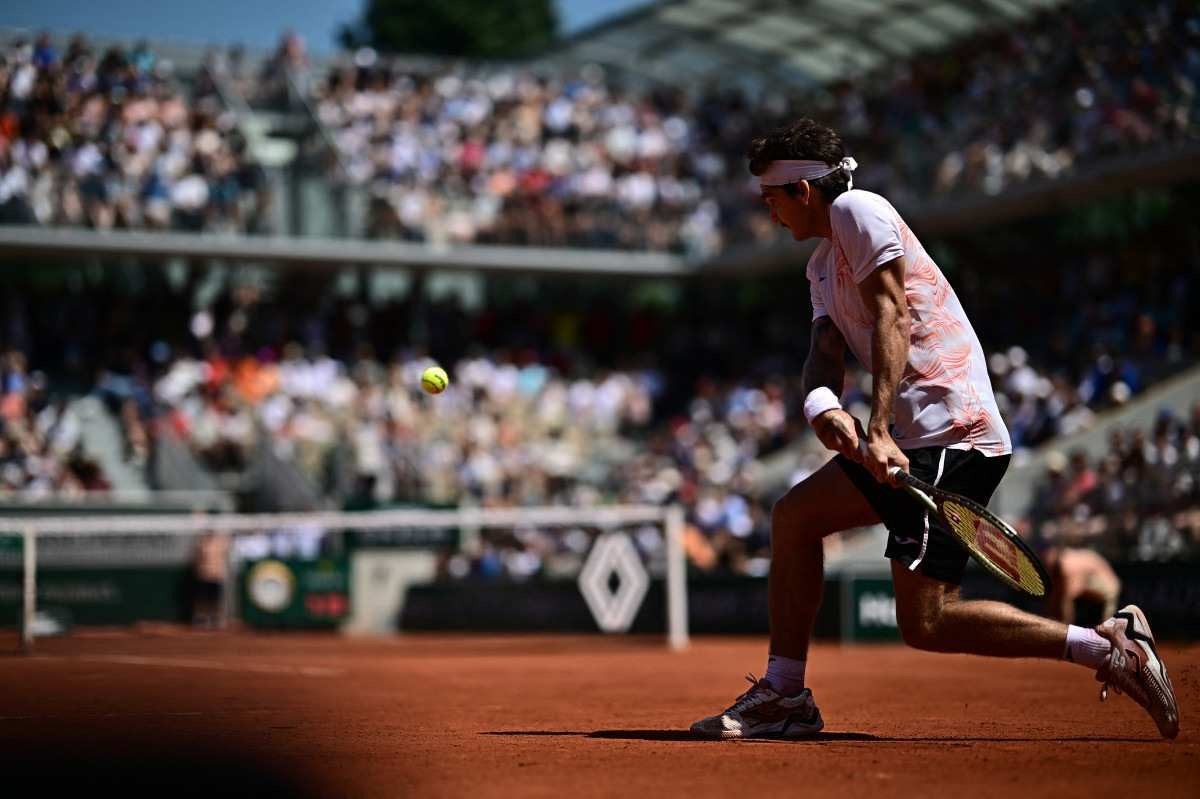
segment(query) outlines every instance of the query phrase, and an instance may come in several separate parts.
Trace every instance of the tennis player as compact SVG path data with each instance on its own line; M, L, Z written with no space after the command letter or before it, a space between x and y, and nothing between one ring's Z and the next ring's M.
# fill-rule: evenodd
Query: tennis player
M1096 670L1098 680L1128 695L1149 712L1164 737L1175 738L1179 726L1177 700L1143 612L1134 605L1125 607L1095 629L1063 624L996 601L963 601L958 588L969 556L924 508L892 484L886 473L891 466L986 505L1006 471L1012 446L994 398L981 345L952 287L909 227L884 197L851 186L856 162L847 156L838 133L807 118L754 139L747 154L773 221L790 230L795 240L821 239L807 266L813 311L810 351L804 369L805 415L821 442L838 455L776 502L772 515L772 561L769 576L770 649L765 674L724 711L694 723L692 732L707 737L804 737L821 731L824 721L805 682L809 641L824 587L822 538L835 532L882 522L889 532L885 555L891 560L898 625L906 643L926 651L1066 660ZM866 429L839 405L847 347L873 377L871 415Z

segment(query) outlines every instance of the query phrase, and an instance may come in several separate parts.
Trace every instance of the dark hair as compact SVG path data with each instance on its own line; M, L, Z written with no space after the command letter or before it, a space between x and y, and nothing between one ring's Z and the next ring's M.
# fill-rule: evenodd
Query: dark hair
M750 173L760 177L769 167L772 162L778 160L818 160L833 166L838 166L846 154L842 140L835 131L809 118L801 118L789 124L778 127L752 140L747 151ZM810 182L829 203L847 189L849 177L845 170L839 169L829 175ZM794 183L784 187L789 194L794 194L796 190Z

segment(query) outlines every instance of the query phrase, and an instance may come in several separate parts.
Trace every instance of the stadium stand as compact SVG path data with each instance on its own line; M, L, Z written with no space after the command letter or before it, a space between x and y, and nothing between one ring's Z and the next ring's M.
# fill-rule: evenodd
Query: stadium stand
M937 197L1000 193L1025 181L1061 178L1124 153L1151 151L1197 140L1200 23L1191 4L1176 0L1133 4L1090 0L1050 7L1020 21L981 19L962 34L913 47L902 64L821 74L819 80L736 88L710 80L695 87L620 79L616 65L511 67L453 65L383 57L365 50L322 71L295 35L284 35L277 50L255 66L242 50L211 51L191 77L191 95L147 44L95 53L79 38L60 53L46 37L11 42L5 58L4 146L0 148L5 219L94 226L263 231L272 192L239 127L241 103L308 114L330 150L328 180L359 193L347 234L441 243L493 243L675 251L702 260L737 242L771 240L777 233L757 211L757 194L742 167L748 133L778 123L802 107L841 129L861 165L857 183L887 195L903 210L917 210Z
M54 496L78 496L91 492L106 492L110 486L96 462L83 454L81 444L81 422L65 397L52 395L44 372L29 369L25 354L17 350L0 352L0 498L38 499Z
M1113 431L1108 452L1097 461L1078 451L1068 456L1054 451L1029 513L1034 539L1046 545L1084 546L1098 550L1115 561L1160 561L1195 557L1200 546L1200 440L1200 402L1183 419L1165 411L1151 430Z
M492 299L473 311L454 298L426 305L414 336L411 299L379 301L364 286L331 301L328 279L295 275L270 286L230 276L215 293L198 289L217 273L198 270L183 290L151 281L139 295L94 286L84 298L30 296L8 329L59 370L73 361L103 366L95 385L125 427L130 455L169 436L187 443L202 466L230 486L249 471L264 446L323 502L358 508L394 503L512 505L683 501L690 511L692 558L710 568L751 573L764 568L770 503L783 487L824 462L798 411L805 321L795 319L804 291L787 274L767 280L758 299L739 305L722 282L685 284L679 297L666 306L586 296L503 301L502 280L490 284ZM975 309L984 341L1020 341L989 358L999 397L1018 447L1032 447L1087 426L1094 414L1127 401L1179 367L1196 361L1197 342L1186 326L1197 301L1190 263L1168 257L1177 245L1161 232L1175 224L1169 214L1123 249L1097 251L1051 268L1033 263L1030 275L1051 275L1050 284L1025 298L1015 319L1007 281L977 279L1004 269L1003 247L959 285L965 302ZM451 390L432 401L416 388L429 343L454 376ZM762 478L763 461L792 448L801 454L781 481ZM860 371L851 370L844 397L862 414L869 387ZM1031 338L1020 327L1037 319L1061 322L1061 333ZM1151 265L1162 280L1131 282L1121 276ZM466 569L493 573L511 547ZM40 342L66 342L55 358ZM533 569L536 559L522 555L516 569ZM196 293L207 293L207 305L194 311ZM1073 290L1080 273L1090 282Z
M674 86L628 87L594 68L546 75L518 69L416 69L370 55L334 68L316 90L315 106L338 151L340 178L366 187L371 197L364 231L367 236L454 242L485 242L672 250L703 258L736 241L771 239L776 233L757 210L757 189L744 174L744 145L750 132L782 123L799 109L819 115L842 132L861 165L857 184L888 195L901 208L917 209L932 197L969 193L995 195L1023 181L1069 176L1075 169L1123 153L1166 147L1197 138L1198 20L1189 4L1169 1L1131 5L1095 0L1050 8L1017 26L987 28L895 67L889 65L853 80L836 80L794 91L773 84L752 91L709 85L689 92Z
M260 169L246 156L245 141L206 72L190 75L190 89L168 61L160 60L148 43L97 50L80 34L61 51L45 33L33 40L17 38L7 43L0 66L0 221L52 225L82 225L98 229L123 228L240 231L257 231L269 200Z
M14 40L4 54L0 158L3 219L97 227L262 232L273 196L243 132L247 106L309 116L327 149L319 191L356 187L368 195L360 235L441 244L496 243L678 251L700 259L735 243L776 239L743 167L747 135L804 107L844 130L863 167L855 180L914 207L937 196L987 198L1034 179L1067 182L1079 167L1195 140L1200 23L1189 4L1167 0L1133 6L1093 0L1050 8L1015 25L983 26L907 54L902 66L786 89L627 83L612 69L448 65L360 53L330 66L315 64L291 34L261 64L240 50L210 51L184 75L146 45L97 48L76 37L61 52L48 37ZM683 500L689 509L695 562L751 574L765 565L769 503L783 486L760 477L762 462L785 449L799 453L786 477L793 480L821 462L797 412L808 304L794 277L765 277L758 300L743 302L700 274L663 305L607 297L570 300L546 287L508 303L500 280L483 281L484 305L422 300L420 286L399 301L368 297L362 272L358 297L330 291L342 278L294 277L267 290L178 262L147 270L129 292L102 281L79 293L29 295L19 283L2 289L12 314L0 344L97 392L122 426L122 460L154 476L170 460L178 482L243 487L249 473L272 473L293 505L475 502L487 505ZM1200 337L1189 327L1198 303L1194 242L1181 222L1192 196L1185 185L1110 209L1096 202L1081 211L948 237L931 248L976 320L1014 443L1025 451L1077 430L1200 357ZM415 391L414 376L432 353L453 369L453 388L435 404ZM24 449L53 455L43 469L73 476L71 450L42 443ZM852 369L845 398L860 409L870 386ZM31 420L16 415L4 427L10 452ZM54 483L25 476L9 490L36 493ZM4 397L16 404L26 391L14 377ZM1089 223L1101 229L1073 237L1062 230ZM1031 239L1055 245L1030 254Z
M698 130L693 111L679 93L664 90L645 97L619 92L594 71L589 78L545 79L522 71L465 72L451 67L428 75L377 67L334 70L317 97L317 116L331 131L350 182L367 185L372 194L367 236L427 240L704 251L717 234L714 192L727 166Z

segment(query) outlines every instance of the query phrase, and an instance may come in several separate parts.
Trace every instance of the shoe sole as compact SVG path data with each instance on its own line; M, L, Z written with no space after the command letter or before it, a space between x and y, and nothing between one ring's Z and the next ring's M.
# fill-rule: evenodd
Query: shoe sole
M736 730L709 731L693 726L690 730L695 736L712 740L769 739L796 739L814 736L823 729L823 719L818 715L815 722L794 721L790 719L762 726L749 732Z

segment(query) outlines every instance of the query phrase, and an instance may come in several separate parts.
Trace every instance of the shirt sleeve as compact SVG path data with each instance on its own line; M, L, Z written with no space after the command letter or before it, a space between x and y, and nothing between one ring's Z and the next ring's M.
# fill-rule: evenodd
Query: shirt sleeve
M831 208L830 220L833 232L851 269L855 281L860 283L877 268L905 254L896 213L884 202L865 193L855 193L844 195Z

